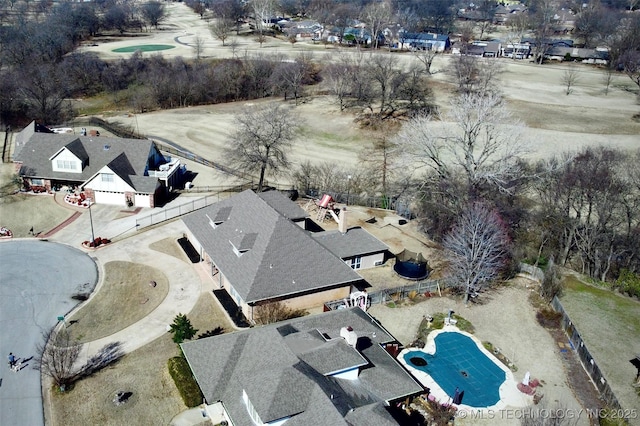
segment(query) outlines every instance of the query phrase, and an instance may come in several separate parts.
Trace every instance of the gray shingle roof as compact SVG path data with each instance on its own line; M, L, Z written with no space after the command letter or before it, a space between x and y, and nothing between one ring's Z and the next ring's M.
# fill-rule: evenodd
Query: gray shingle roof
M153 141L147 140L82 136L70 134L34 133L31 125L24 130L24 135L20 137L20 150L14 155L14 161L22 163L21 174L27 177L61 180L83 183L93 176L106 164L140 193L153 193L158 183L157 178L145 176L148 161L150 153L153 148ZM73 173L53 171L51 164L51 157L65 147L83 161L85 165L81 173ZM109 149L104 149L107 144Z
M279 191L268 191L257 194L263 200L271 207L287 219L294 220L303 219L309 216L307 212Z
M336 230L322 232L311 234L316 240L337 256L343 259L351 257L364 255L381 252L389 250L390 248L361 227L349 228L345 234L343 234Z
M242 399L243 389L263 422L290 416L287 425L346 425L345 417L349 416L349 424L386 425L390 418L382 407L385 402L421 392L423 388L379 345L394 340L373 318L358 308L351 308L314 315L184 343L182 349L201 389L208 403L223 401L234 425L248 425L252 423ZM339 346L350 351L340 350L330 356L339 364L351 360L354 353L368 362L356 380L348 380L327 376L302 358L315 352L325 355L330 354L324 349ZM351 326L358 336L359 355L339 337L340 329L345 326Z
M262 198L251 191L247 190L235 196L189 214L182 219L203 247L218 268L222 272L245 302L249 303L306 292L351 284L362 280L360 276L335 255L318 243L304 230L280 214ZM210 225L210 221L218 217L221 209L230 208L228 219L214 228ZM239 257L232 248L241 249L235 244L244 244L245 238L252 243L250 248ZM289 200L283 197L284 202L294 204Z

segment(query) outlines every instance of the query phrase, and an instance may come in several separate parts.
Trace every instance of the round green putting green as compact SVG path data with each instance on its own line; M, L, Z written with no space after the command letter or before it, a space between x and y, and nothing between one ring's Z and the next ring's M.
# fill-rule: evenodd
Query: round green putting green
M165 50L176 48L172 45L158 44L146 44L144 45L138 45L113 49L112 52L123 53L132 53L136 51L140 51L145 52Z

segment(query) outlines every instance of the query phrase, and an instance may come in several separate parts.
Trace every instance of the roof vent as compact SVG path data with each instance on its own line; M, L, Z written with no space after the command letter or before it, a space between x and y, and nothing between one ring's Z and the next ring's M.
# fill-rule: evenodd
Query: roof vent
M357 335L351 326L349 326L341 328L340 332L340 336L344 338L349 345L355 348L357 343L358 337Z

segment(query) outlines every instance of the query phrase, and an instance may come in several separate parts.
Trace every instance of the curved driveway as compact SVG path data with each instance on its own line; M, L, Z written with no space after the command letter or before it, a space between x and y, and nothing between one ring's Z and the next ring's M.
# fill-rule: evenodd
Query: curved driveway
M36 355L36 346L43 342L42 333L48 331L58 322L57 317L67 314L78 302L70 298L75 293L92 291L97 281L98 273L95 262L85 253L67 245L37 240L16 240L0 242L0 353L3 359L0 369L0 425L44 425L40 378L39 372L33 368L34 360L27 361L18 373L8 369L7 357L10 351L19 359L28 359Z

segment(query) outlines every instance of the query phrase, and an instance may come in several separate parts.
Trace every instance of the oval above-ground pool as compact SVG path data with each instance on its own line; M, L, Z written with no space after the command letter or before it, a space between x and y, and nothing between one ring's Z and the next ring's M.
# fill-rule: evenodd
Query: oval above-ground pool
M431 354L421 350L409 350L403 356L404 361L408 367L427 373L450 398L455 397L456 389L460 392L464 391L462 404L477 408L491 407L500 401L500 388L506 379L506 372L481 350L473 339L459 332L441 332L435 338L435 352Z
M112 50L113 52L120 53L132 53L138 51L144 52L148 52L166 50L172 49L177 47L173 45L157 44L146 44L144 45L137 45L118 48Z

